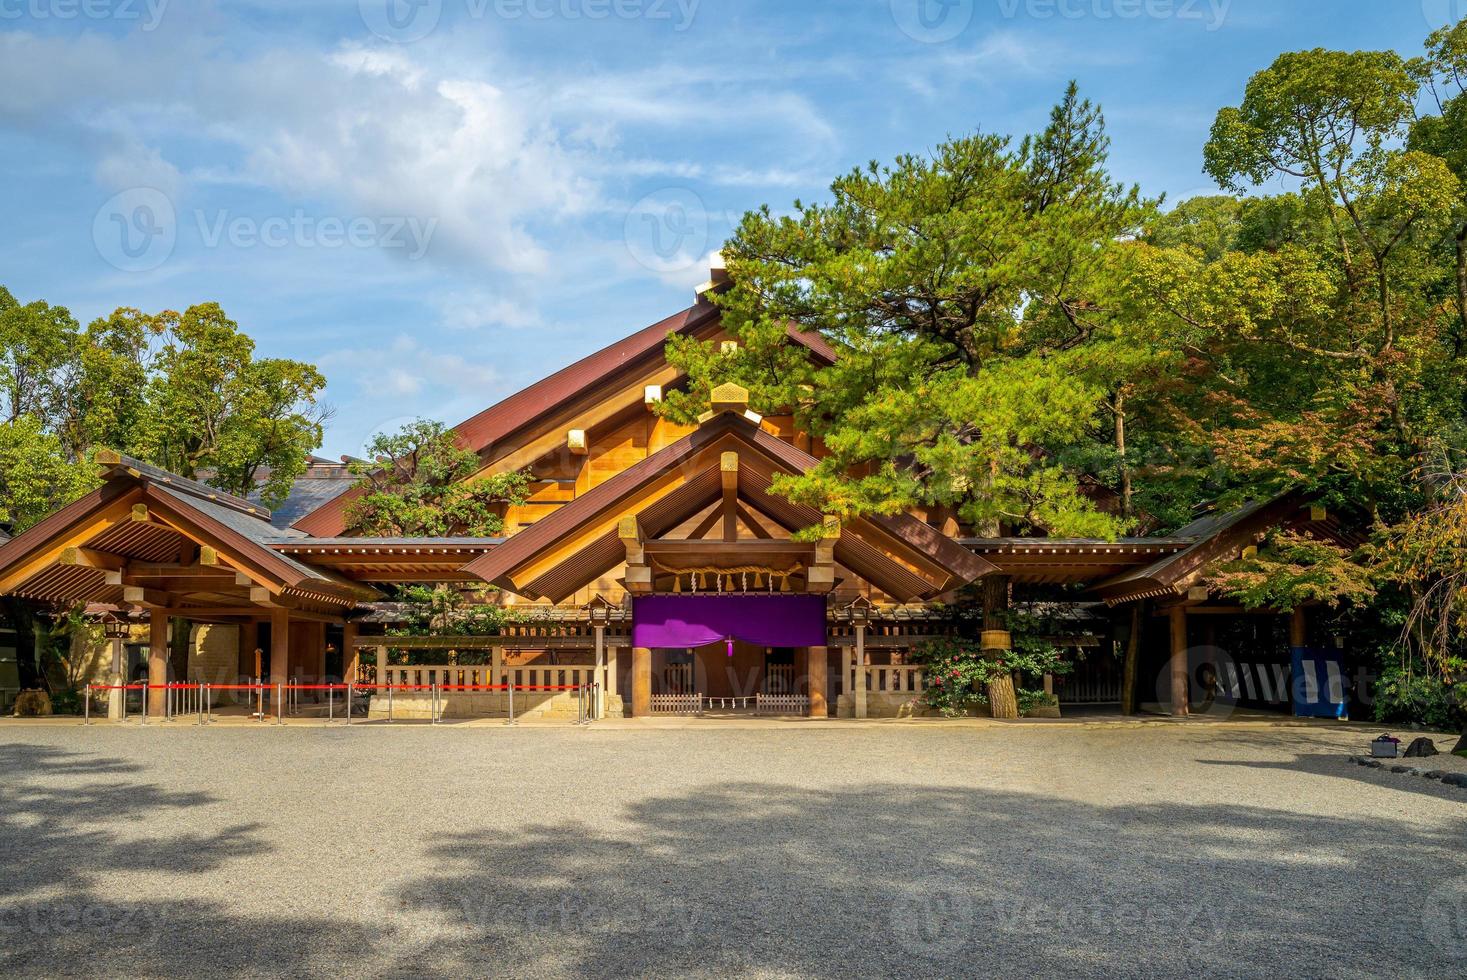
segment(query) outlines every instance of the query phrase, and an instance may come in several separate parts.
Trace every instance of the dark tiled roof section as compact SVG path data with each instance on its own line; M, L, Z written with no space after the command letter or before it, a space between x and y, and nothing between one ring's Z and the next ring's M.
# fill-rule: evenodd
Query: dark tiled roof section
M272 514L261 503L234 495L201 482L189 479L151 464L123 455L103 451L98 453L98 462L107 467L105 475L110 477L119 473L135 474L144 482L171 488L178 495L215 504L222 508L235 511L259 521L269 522Z
M351 489L356 484L354 479L332 478L298 478L292 485L286 499L271 511L271 523L278 528L286 529L295 521ZM250 499L257 500L258 494L252 494Z
M192 499L166 486L158 486L154 488L167 495L180 498L183 502L255 543L268 548L276 543L310 540L303 533L292 529L281 530L268 523L206 500ZM332 584L346 589L360 591L362 586L342 576L296 560L285 554L274 552L275 558L294 569L303 579Z

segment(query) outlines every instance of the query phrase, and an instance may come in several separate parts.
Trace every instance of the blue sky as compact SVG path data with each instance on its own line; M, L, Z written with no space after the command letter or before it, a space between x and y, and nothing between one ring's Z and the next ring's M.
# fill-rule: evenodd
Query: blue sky
M1116 176L1174 200L1212 190L1199 161L1214 111L1239 99L1247 76L1287 49L1392 47L1413 55L1430 29L1467 14L1467 0L333 0L0 0L0 281L19 297L67 305L83 321L124 305L154 311L215 299L257 340L261 354L309 359L325 371L335 415L323 453L357 453L370 433L422 414L455 423L531 381L688 304L713 252L745 209L819 197L835 174L976 129L1017 135L1038 128L1070 77L1107 111Z

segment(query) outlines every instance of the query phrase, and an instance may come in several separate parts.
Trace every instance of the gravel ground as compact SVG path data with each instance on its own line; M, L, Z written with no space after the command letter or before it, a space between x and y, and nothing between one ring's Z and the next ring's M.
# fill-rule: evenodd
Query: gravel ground
M969 974L1111 976L1461 976L1467 973L1467 790L1349 763L1374 732L1359 728L1164 723L722 726L695 722L644 728L372 727L0 726L0 971L7 975L386 975L893 976Z

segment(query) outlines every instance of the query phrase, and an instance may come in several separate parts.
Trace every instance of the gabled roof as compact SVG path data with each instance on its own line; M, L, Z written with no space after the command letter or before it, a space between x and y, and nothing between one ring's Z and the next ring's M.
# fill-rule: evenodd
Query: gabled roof
M615 525L622 517L635 515L648 537L660 535L694 514L721 493L719 454L731 450L739 453L738 497L789 530L821 524L819 512L768 492L775 473L803 473L818 463L816 458L775 437L741 415L726 411L713 417L694 432L632 466L509 539L506 543L468 564L464 569L501 588L537 599L543 595L559 601L614 568L625 558ZM929 598L968 583L994 570L994 566L938 531L908 515L864 517L849 522L834 546L835 560L898 599ZM557 549L574 549L547 570L544 557Z
M1143 567L1133 569L1097 584L1091 591L1111 605L1139 599L1180 594L1213 562L1237 556L1240 550L1273 528L1288 523L1297 524L1321 537L1341 539L1338 525L1326 522L1299 521L1299 512L1308 500L1301 491L1291 490L1269 499L1254 501L1232 511L1210 514L1183 527L1169 537L1189 542L1186 547Z
M661 367L666 369L665 346L670 335L708 337L721 329L720 309L703 297L691 307L651 325L528 386L454 427L461 445L479 454L487 466L505 455L498 446L554 416L570 411L579 403L606 396L612 388ZM313 535L338 535L345 529L345 511L360 493L357 489L333 495L295 520L293 525ZM808 349L812 358L827 364L835 362L836 353L820 334L803 332L792 326L787 330L792 341ZM640 389L629 395L625 409L640 403L642 395Z
M292 594L346 607L378 596L376 591L324 569L312 567L271 548L273 542L303 538L302 532L273 528L269 511L249 501L119 454L103 452L98 456L105 466L103 485L14 538L0 552L0 590L51 601L121 602L123 586L106 583L106 566L64 561L65 552L81 549L125 562L174 563L185 545L207 545L250 580L274 594ZM230 591L238 587L231 578L228 584Z

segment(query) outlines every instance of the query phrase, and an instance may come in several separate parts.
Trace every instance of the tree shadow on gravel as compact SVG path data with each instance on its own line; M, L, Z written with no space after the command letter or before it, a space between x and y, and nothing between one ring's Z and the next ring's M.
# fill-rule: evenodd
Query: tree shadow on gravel
M1209 746L1242 747L1252 749L1255 756L1269 750L1292 754L1293 758L1268 761L1254 758L1244 759L1195 758L1198 765L1289 772L1346 780L1428 797L1467 804L1467 789L1411 774L1391 772L1389 766L1398 765L1427 770L1458 771L1449 764L1437 765L1436 757L1383 759L1384 768L1361 766L1351 761L1351 756L1368 756L1370 735L1362 734L1360 745L1352 750L1343 749L1338 740L1326 736L1291 733L1287 741L1281 741L1277 736L1245 733L1229 733L1212 741ZM1440 735L1434 738L1440 746Z
M236 825L214 834L151 834L147 828L160 814L214 802L209 793L169 791L145 782L146 768L129 760L28 744L0 744L0 974L53 976L332 973L367 944L366 932L307 915L243 916L224 904L189 900L135 901L126 886L127 877L156 873L203 875L218 872L227 860L264 856L269 852L256 825Z
M1246 806L1157 804L1105 807L1013 792L881 785L835 793L738 783L644 802L610 816L613 827L547 822L515 832L454 833L429 853L435 866L387 895L395 946L377 951L384 972L681 975L723 976L753 973L811 976L1007 973L1094 976L1204 974L1229 975L1458 972L1467 898L1445 918L1425 906L1434 883L1467 874L1460 826L1436 832L1415 821L1360 821Z

